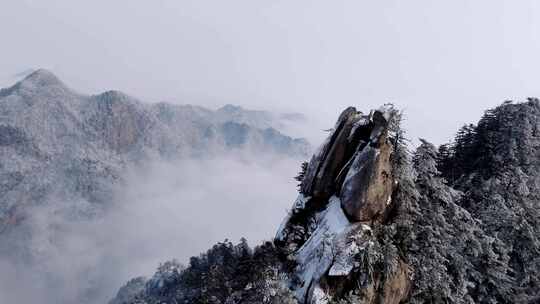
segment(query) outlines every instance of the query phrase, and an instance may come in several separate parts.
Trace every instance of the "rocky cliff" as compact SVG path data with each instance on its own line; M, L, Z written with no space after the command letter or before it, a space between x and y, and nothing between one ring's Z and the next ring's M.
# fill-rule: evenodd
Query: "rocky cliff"
M123 303L428 303L538 303L540 299L539 189L540 185L540 102L534 98L524 103L507 103L486 112L478 124L462 128L452 143L438 148L424 140L414 152L409 152L400 127L400 113L389 105L365 114L349 107L340 116L331 134L300 173L299 194L273 241L250 249L244 241L235 246L229 242L219 243L201 256L192 258L186 269L172 263L162 265L156 274L144 284L129 284L122 289L133 291L130 298L122 297Z
M388 256L377 238L377 234L388 221L389 214L393 207L392 195L398 183L394 176L392 161L393 148L389 125L397 114L391 107L378 109L366 115L353 108L346 109L340 116L332 134L309 163L300 187L300 194L289 216L282 225L276 236L275 243L293 265L291 285L298 300L303 303L323 303L355 290L364 303L375 303L381 301L388 303L398 303L407 296L410 284L408 266L400 256ZM383 273L375 269L378 258L390 272Z

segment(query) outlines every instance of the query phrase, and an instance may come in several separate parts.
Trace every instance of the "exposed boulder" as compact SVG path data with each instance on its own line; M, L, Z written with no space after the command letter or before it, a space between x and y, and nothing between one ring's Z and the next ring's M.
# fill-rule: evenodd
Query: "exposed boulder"
M387 139L389 123L392 114L390 108L383 109L372 111L369 120L369 125L358 126L356 130L363 130L362 133L369 134L369 143L358 145L355 154L352 159L341 188L340 195L342 206L349 217L356 221L373 221L381 219L386 208L390 203L392 191L394 187L394 182L392 174L392 169L390 157L392 152L392 147ZM360 138L361 141L366 139Z
M391 171L390 156L392 148L387 140L388 127L391 116L391 108L383 108L371 112L369 116L364 116L354 108L350 106L339 117L334 130L317 153L313 157L308 166L305 177L301 185L301 192L317 200L324 200L339 191L343 207L350 218L357 221L369 221L381 216L389 201L393 186Z
M377 235L385 215L392 204L391 196L395 187L391 158L394 148L388 137L390 123L396 114L394 108L387 106L364 115L353 108L346 109L340 116L333 132L308 165L301 188L301 194L277 234L276 243L294 265L291 285L300 303L332 303L349 294L361 303L400 303L408 294L410 286L409 267L403 259L395 254L396 250L391 244L384 244ZM391 254L386 253L387 247L392 247Z
M350 149L349 142L351 131L356 121L358 121L360 113L358 113L354 107L349 107L340 115L336 124L334 130L311 160L300 190L303 194L322 199L329 198L335 190L335 179L346 162L348 161L347 156L348 149Z
M381 220L386 208L391 202L391 197L394 184L390 160L391 148L388 143L383 143L380 148L375 148L369 145L357 153L348 172L342 187L340 195L342 205L348 216L357 221L367 222Z

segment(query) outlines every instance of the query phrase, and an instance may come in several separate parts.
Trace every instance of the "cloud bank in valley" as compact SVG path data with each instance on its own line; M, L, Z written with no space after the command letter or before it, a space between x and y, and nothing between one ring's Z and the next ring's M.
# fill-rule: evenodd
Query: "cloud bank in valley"
M0 302L72 303L86 298L89 303L104 303L113 296L118 287L130 278L143 274L150 275L161 261L176 258L183 262L187 262L188 257L199 254L216 242L228 239L235 241L245 236L253 246L262 240L270 238L294 199L296 182L293 178L299 169L300 161L288 158L280 159L270 155L252 155L241 153L236 155L174 161L153 161L128 171L115 196L115 204L93 219L85 219L81 208L86 202L59 202L46 206L36 207L29 211L25 226L8 244L18 248L6 248L4 241L0 261ZM28 245L32 252L27 256L10 256L5 253L13 253ZM93 212L93 207L87 205L89 214Z

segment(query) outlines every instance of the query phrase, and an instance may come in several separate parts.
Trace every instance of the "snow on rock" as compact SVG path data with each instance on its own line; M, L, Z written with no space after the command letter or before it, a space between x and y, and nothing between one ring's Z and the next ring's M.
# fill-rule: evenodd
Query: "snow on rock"
M298 299L304 299L309 291L313 283L317 284L317 281L325 274L332 264L335 256L334 238L350 225L349 221L341 208L341 204L340 199L334 196L330 200L326 209L317 216L318 227L308 240L298 251L295 258L298 265L296 269L296 275L300 278L300 286L296 291Z
M360 116L356 122L354 123L348 138L349 141L353 141L353 137L359 129L364 128L369 125L370 122L369 117L365 116L361 116L361 113L359 113L359 117Z
M354 267L360 266L354 259L355 257L369 246L373 244L371 240L372 235L370 226L363 224L357 223L350 226L337 237L335 239L334 245L336 253L337 253L335 257L334 262L328 273L329 276L346 276L350 274Z
M374 303L373 292L381 284L392 284L399 281L401 286L409 286L406 278L390 276L384 278L373 275L373 269L386 263L399 264L398 256L385 254L370 225L378 229L392 204L391 196L395 187L391 159L393 145L388 139L388 129L396 110L389 106L363 115L354 108L347 108L340 116L333 132L308 165L307 171L300 190L302 194L295 202L293 208L279 229L275 242L287 258L295 261L291 283L291 287L300 303L322 304L336 300L343 288L354 287L357 296L369 303ZM396 294L396 299L387 303L395 303L404 297L401 289Z
M310 300L309 302L313 304L326 304L330 302L330 298L328 294L317 284L317 285L313 287L313 289Z
M329 199L328 207L317 215L318 226L309 239L298 251L295 257L297 264L296 275L299 280L298 287L294 289L300 302L307 299L309 303L316 304L328 303L329 295L321 285L321 280L326 274L330 277L344 277L350 274L353 269L361 265L354 259L369 246L373 245L371 227L361 223L350 223L341 207L341 203L338 197L334 196Z
M146 292L153 294L159 294L165 289L179 281L180 278L180 274L183 270L183 266L179 264L176 260L171 260L173 261L168 261L162 264L158 267L158 271L146 282Z
M296 214L305 209L306 204L310 199L312 197L307 197L301 193L300 193L295 201L291 210L284 219L281 224L276 234L275 239L279 241L284 241L286 237L286 233L287 225L289 222L293 214Z

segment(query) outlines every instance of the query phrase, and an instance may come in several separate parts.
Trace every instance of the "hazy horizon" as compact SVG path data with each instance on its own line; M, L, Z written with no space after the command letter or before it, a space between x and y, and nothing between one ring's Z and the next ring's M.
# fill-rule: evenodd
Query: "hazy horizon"
M434 4L429 1L360 3L356 1L235 1L107 1L101 0L89 2L60 0L40 1L7 0L0 14L0 33L4 38L3 56L0 60L0 86L6 86L13 82L16 75L29 69L49 68L70 86L83 93L95 93L110 89L117 89L147 101L166 101L215 107L229 103L241 105L249 108L301 112L329 126L341 110L351 104L364 111L390 101L405 110L408 118L406 124L411 138L423 137L437 144L448 141L461 124L476 121L484 110L508 99L522 100L529 96L540 96L534 75L540 64L535 54L540 50L539 34L540 3L533 1L456 1Z
M403 125L414 146L421 137L437 145L449 142L463 124L478 122L484 111L508 100L522 101L540 94L536 76L540 66L540 2L532 0L377 1L269 0L115 0L3 0L0 12L0 35L3 39L0 60L0 88L9 87L36 69L48 69L75 92L90 95L116 89L147 103L162 102L195 105L215 109L230 103L251 110L302 113L308 120L283 127L283 135L307 138L315 149L329 133L335 138L308 169L308 190L301 194L315 198L296 201L302 208L300 225L293 216L291 237L304 239L287 244L287 253L327 224L319 209L330 195L358 196L355 210L352 216L336 204L345 229L354 219L354 230L333 230L348 238L353 231L364 239L364 222L353 216L380 204L366 223L376 225L398 217L399 206L418 206L431 200L412 180L417 178L413 168L395 175L393 158L384 159L393 146L383 141L386 124L375 119L364 126L352 114L335 134L323 130L332 128L339 114L350 105L365 113L389 102L405 112ZM257 125L220 132L217 119L189 112L173 114L138 105L131 107L116 101L116 94L88 100L52 89L45 95L23 90L0 95L0 208L0 223L7 227L0 235L0 302L35 303L105 303L130 278L140 275L151 276L159 263L177 257L183 264L225 238L235 241L246 236L252 247L272 238L299 193L295 178L309 156L274 153L269 145L250 150L250 146L270 142L278 149L301 141L302 152L310 149L303 140L295 141ZM442 223L449 240L470 224L486 217L473 217L467 212L456 212L458 192L436 179L433 212L449 213L449 223L435 216L432 223ZM389 286L407 289L408 264L392 258L393 272L403 278L374 285L378 292ZM520 168L517 175L515 193L528 192L539 176L526 181ZM485 192L491 206L510 207L498 192ZM302 281L309 290L322 291L320 281ZM470 167L452 154L451 166ZM429 152L430 175L436 175L433 153ZM419 196L401 204L398 189L408 196ZM356 282L363 282L374 268L361 262L362 268L371 269ZM480 286L467 280L457 291ZM505 249L501 261L515 263ZM461 175L459 180L475 180L480 175ZM477 264L477 229L472 249ZM529 148L518 151L537 151L536 137ZM358 191L348 189L349 181L358 182ZM304 256L315 255L310 241ZM515 182L484 184L485 189ZM487 208L488 220L499 216ZM432 274L445 273L446 263ZM519 213L508 213L508 223ZM523 124L531 128L536 118ZM452 222L460 229L448 230ZM515 271L502 272L514 278ZM525 204L516 199L515 207Z

